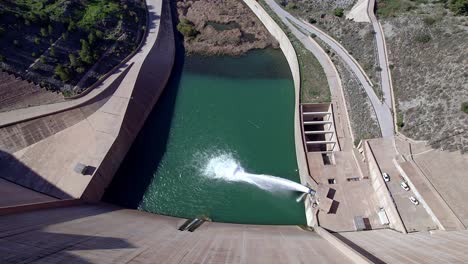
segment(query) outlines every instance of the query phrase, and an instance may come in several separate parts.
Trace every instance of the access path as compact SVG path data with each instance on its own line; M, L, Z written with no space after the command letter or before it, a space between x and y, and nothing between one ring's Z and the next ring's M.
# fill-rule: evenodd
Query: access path
M295 26L310 34L315 34L318 38L324 42L339 56L355 75L363 87L367 94L375 111L383 137L393 137L394 133L393 120L392 111L386 104L382 103L372 88L372 84L360 65L357 62L344 47L331 37L316 27L310 24L296 18L286 11L273 0L265 0L269 7L273 10L295 35L294 31L298 31ZM305 35L302 32L302 39ZM289 23L290 20L293 23Z

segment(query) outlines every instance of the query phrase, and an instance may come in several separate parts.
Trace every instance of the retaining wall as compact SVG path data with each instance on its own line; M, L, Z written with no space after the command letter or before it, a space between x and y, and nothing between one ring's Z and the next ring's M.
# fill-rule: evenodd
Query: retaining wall
M157 40L143 63L137 79L122 122L118 135L101 163L94 174L92 179L85 190L81 198L85 200L94 201L99 201L104 193L105 189L110 183L112 179L143 125L163 91L171 74L175 58L175 44L170 5L169 1L165 0L162 5L160 25Z

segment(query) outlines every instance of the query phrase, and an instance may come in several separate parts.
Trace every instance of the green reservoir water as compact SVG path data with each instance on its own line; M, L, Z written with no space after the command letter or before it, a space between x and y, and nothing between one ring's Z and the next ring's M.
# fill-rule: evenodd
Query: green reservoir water
M198 216L206 216L214 221L223 222L259 224L305 224L304 205L295 201L299 194L290 192L270 192L249 184L240 182L229 182L207 176L204 170L210 160L220 156L233 158L249 173L274 175L299 182L295 152L293 130L294 92L291 74L283 54L277 50L253 51L242 57L205 57L191 56L184 59L179 58L173 75L163 95L150 115L105 195L104 200L121 205L154 213L188 218Z

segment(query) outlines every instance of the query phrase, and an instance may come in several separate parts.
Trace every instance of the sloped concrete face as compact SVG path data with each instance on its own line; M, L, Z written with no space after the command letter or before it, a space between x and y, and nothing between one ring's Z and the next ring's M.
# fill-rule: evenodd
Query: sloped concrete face
M0 263L33 262L54 263L58 262L69 263L200 263L350 263L349 259L334 248L325 240L313 232L305 231L295 226L264 226L227 224L206 222L193 232L179 231L178 227L184 223L185 219L160 216L142 212L107 206L76 206L63 208L42 210L28 213L0 217Z

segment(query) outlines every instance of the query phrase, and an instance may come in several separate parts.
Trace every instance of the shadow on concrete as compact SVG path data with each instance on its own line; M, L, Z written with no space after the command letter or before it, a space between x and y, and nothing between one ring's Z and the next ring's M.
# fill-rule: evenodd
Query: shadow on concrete
M73 206L62 208L47 209L11 215L0 216L0 243L2 246L0 252L0 263L27 263L34 262L49 263L56 262L59 258L62 263L93 263L76 255L76 251L90 250L127 249L136 248L124 239L102 236L95 236L45 232L43 228L53 225L108 213L119 209L120 208L109 206L84 206ZM70 251L75 251L72 255Z
M72 198L70 195L57 188L56 186L40 175L12 155L6 152L0 150L0 177L4 179L19 185L26 188L60 199L67 199Z
M177 31L175 27L178 23L176 1L170 1L173 21L172 29L175 34L176 51L175 62L170 78L162 94L135 140L105 193L103 197L104 201L130 208L137 208L141 201L145 192L152 180L155 172L159 165L165 153L166 149L177 96L184 63L185 51L181 34ZM139 74L139 77L151 74L151 67L144 67L144 64ZM152 57L150 53L147 57ZM141 80L146 78L138 78Z
M8 241L5 241L5 245L0 253L0 262L5 263L30 263L34 262L49 263L55 263L59 258L61 263L96 263L99 257L91 261L79 256L79 251L129 249L137 248L125 240L120 238L97 236L80 235L56 233L52 233L41 231L33 231L25 233L28 237L25 242L24 234L20 234L8 237ZM86 256L91 253L85 253Z
M328 230L329 232L351 248L359 253L365 257L373 263L379 264L383 264L387 262L385 262L379 258L375 256L366 250L362 248L350 240L338 233L333 233L332 231Z
M339 202L335 200L333 200L329 211L329 214L336 214L339 206L340 202Z

